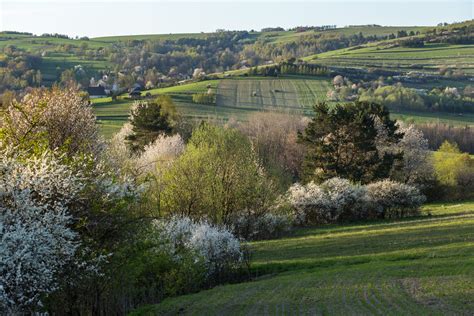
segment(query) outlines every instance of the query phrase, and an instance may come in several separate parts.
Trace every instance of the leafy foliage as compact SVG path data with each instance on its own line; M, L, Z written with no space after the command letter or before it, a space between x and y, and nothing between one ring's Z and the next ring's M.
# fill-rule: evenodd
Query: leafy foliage
M177 214L194 218L207 218L213 223L228 224L232 214L244 211L250 213L261 214L266 211L272 201L273 191L272 186L258 162L256 155L249 141L237 131L232 129L225 129L204 123L193 134L184 153L176 160L172 166L164 175L164 188L161 194L162 200L162 210L169 214Z
M160 134L170 135L173 131L173 127L177 116L175 107L173 102L169 96L161 96L152 102L142 101L137 101L133 106L131 113L130 122L132 126L132 133L126 137L133 152L142 151L144 147L156 139Z
M314 106L315 114L303 133L299 134L299 141L306 146L306 155L303 165L303 177L306 182L313 181L320 182L333 177L342 177L354 181L359 181L363 183L367 183L388 177L393 164L396 160L401 159L400 155L389 152L382 152L377 146L378 131L377 122L386 130L385 141L387 146L397 144L402 136L398 131L394 121L389 118L389 112L382 106L370 103L355 102L348 104L339 104L332 106L325 103L319 103Z

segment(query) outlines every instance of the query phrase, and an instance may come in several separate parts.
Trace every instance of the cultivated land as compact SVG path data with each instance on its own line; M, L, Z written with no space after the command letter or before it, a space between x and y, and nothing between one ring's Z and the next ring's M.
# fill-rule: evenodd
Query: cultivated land
M257 111L275 111L311 115L311 107L316 101L325 101L327 91L332 87L329 78L325 77L297 76L286 76L276 79L256 77L214 80L203 81L165 88L149 90L141 94L149 93L153 96L162 94L171 96L181 114L194 119L204 119L209 118L223 120L234 118L244 121L248 115ZM124 96L119 97L119 101L113 101L109 98L93 99L94 110L105 136L110 137L113 133L117 132L126 121L133 101ZM474 114L462 114L415 112L404 111L402 112L393 112L392 117L403 121L415 123L439 122L457 126L474 126ZM196 104L192 102L192 93L206 93L209 85L217 94L217 100L216 105L208 105Z
M142 308L135 314L146 315L173 315L177 314L206 315L321 315L329 314L344 315L378 314L383 315L422 315L471 314L474 309L474 213L474 202L446 204L432 204L424 206L422 216L413 219L329 226L297 230L293 235L281 239L249 243L254 254L251 269L255 279L250 282L221 286L195 294L168 299L158 305Z
M323 65L341 67L385 70L406 73L411 71L415 71L430 74L437 74L440 67L445 66L449 68L461 69L467 74L474 74L474 45L427 44L421 48L393 47L379 43L331 51L308 57L304 60Z
M325 78L298 78L266 79L262 78L243 80L222 80L218 86L216 107L234 106L240 108L247 108L250 110L257 110L261 111L274 110L302 113L310 113L312 105L317 101L322 101L326 99L326 94L330 87L330 82Z

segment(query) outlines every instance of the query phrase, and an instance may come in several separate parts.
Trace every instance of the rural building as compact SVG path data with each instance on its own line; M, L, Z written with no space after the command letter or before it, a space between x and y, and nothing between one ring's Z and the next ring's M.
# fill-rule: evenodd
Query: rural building
M142 88L139 84L135 84L130 90L129 93L129 97L135 99L137 99L141 97L141 94Z
M103 97L107 95L104 87L99 85L99 86L92 87L88 87L87 90L88 93L90 98L98 98Z

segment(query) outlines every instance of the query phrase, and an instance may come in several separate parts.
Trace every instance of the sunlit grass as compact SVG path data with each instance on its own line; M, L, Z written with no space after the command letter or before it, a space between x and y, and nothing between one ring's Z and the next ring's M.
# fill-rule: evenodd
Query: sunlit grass
M367 314L400 315L413 314L424 315L468 314L474 310L472 296L474 292L474 202L445 204L430 204L423 207L422 215L412 219L366 222L299 229L289 236L281 239L255 242L249 244L254 253L251 270L255 280L245 283L220 286L200 293L167 299L160 304L141 309L139 314L174 314L180 312L186 314L201 315L230 314L234 315L287 314Z

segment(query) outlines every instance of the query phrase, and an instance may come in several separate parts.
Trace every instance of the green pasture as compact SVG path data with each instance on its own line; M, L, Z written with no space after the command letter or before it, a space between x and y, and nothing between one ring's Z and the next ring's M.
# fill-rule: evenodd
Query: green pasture
M248 282L220 286L194 294L170 298L157 305L142 307L134 315L361 315L470 315L474 309L474 205L473 202L446 204L432 204L424 206L422 216L410 219L346 224L299 229L285 238L249 243L253 255L251 269L253 280Z

